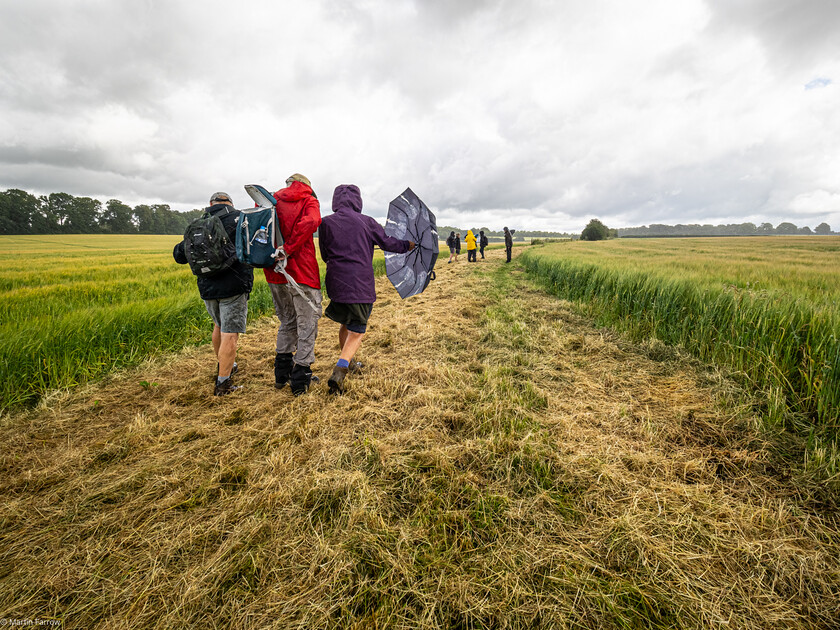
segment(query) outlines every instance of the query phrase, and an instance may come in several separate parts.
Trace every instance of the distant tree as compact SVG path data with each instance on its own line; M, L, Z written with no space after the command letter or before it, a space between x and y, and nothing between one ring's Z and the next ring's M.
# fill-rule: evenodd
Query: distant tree
M100 232L99 223L99 219L102 209L102 205L100 201L89 197L73 197L68 209L69 212L65 226L65 231L72 233L95 233Z
M824 222L818 225L814 230L815 234L822 235L828 235L832 234L830 225Z
M791 235L796 234L798 230L797 226L791 223L787 222L783 222L778 225L775 230L776 234Z
M111 199L106 203L106 207L101 216L100 223L103 230L115 234L122 234L137 233L136 227L132 221L132 208L117 199Z
M133 221L137 226L138 232L142 234L150 234L155 233L156 226L155 213L149 205L144 204L136 205L133 211Z
M609 234L609 230L599 219L592 219L582 231L580 239L587 241L595 241L608 239Z
M774 226L768 222L763 222L757 229L757 233L763 235L770 235L774 233Z
M805 235L809 235L813 234L813 233L809 226L804 226L800 228L799 228L797 233L800 234Z
M43 228L43 216L41 208L41 201L36 197L20 189L10 189L0 193L0 234L22 234L37 233Z
M46 217L48 224L52 224L55 232L67 232L67 230L73 210L72 206L74 199L72 195L65 193L51 193L45 200Z

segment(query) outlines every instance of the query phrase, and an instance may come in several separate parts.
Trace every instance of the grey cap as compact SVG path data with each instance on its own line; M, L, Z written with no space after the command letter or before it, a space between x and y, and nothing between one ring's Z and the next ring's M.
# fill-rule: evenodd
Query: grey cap
M218 201L224 201L232 203L231 196L224 192L217 192L210 196L210 203Z

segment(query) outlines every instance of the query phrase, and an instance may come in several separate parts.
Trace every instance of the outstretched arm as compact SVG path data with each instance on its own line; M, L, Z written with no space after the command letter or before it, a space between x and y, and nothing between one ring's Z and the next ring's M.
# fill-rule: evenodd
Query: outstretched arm
M395 253L406 253L415 247L413 241L397 239L386 234L383 227L371 217L369 223L371 230L371 235L373 242L383 250Z

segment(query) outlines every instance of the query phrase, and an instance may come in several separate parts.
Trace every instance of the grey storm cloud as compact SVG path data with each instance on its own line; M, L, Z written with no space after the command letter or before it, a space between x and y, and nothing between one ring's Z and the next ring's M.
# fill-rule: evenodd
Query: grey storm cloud
M242 191L242 184L256 182L277 188L292 171L308 174L326 207L334 185L354 182L361 187L367 213L382 218L389 200L409 184L447 225L511 223L534 229L579 230L593 215L616 227L651 223L809 220L840 225L840 117L840 49L832 31L840 6L829 1L719 0L653 1L643 6L612 0L591 3L496 0L319 0L173 1L34 0L0 5L0 188L20 187L38 193L58 192L138 203L166 203L183 210L202 205L208 190Z
M840 40L837 36L837 26L840 22L840 3L832 0L707 0L715 15L708 25L711 30L730 31L741 37L751 34L758 38L773 64L786 69L794 68L818 60L826 55L836 55L840 49Z

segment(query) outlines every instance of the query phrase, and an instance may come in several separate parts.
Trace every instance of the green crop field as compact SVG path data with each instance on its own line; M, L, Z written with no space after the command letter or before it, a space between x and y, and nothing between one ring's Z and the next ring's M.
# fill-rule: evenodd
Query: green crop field
M212 328L188 266L176 265L170 252L180 237L145 235L76 235L68 236L0 236L2 270L0 274L0 328L4 342L0 351L0 410L35 401L49 389L69 387L103 375L113 369L135 364L151 355L206 341ZM249 319L271 311L271 297L262 274L257 272L255 289L249 304Z
M641 338L651 336L682 347L703 360L725 365L742 375L764 395L764 415L771 424L784 424L812 437L835 453L840 407L840 237L771 237L767 238L683 239L625 239L591 243L573 242L532 248L520 257L527 269L543 279L554 294L580 302L600 323L621 327ZM811 455L819 458L819 447Z

